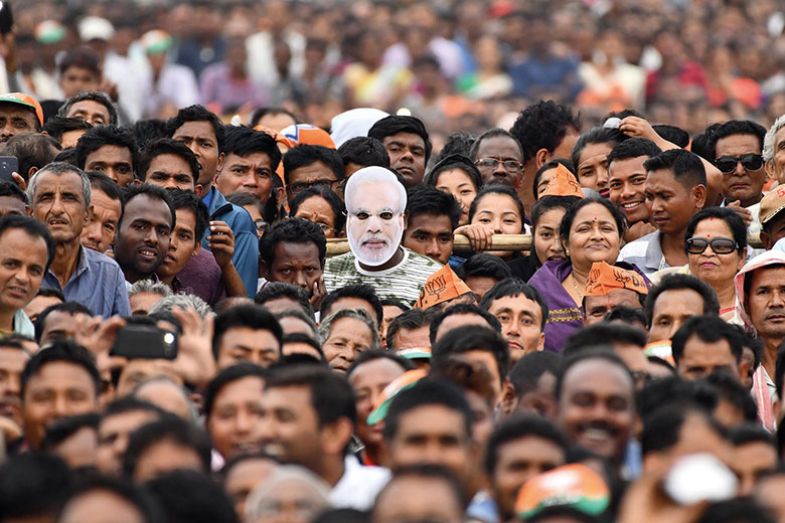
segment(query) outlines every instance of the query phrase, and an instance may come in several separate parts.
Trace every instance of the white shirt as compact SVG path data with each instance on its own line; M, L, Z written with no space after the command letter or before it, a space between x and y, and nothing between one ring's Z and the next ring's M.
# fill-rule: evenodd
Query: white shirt
M345 467L344 474L332 490L329 497L331 505L335 508L352 508L358 510L368 510L372 507L379 492L387 483L391 477L388 469L375 466L363 466L353 454L345 457Z

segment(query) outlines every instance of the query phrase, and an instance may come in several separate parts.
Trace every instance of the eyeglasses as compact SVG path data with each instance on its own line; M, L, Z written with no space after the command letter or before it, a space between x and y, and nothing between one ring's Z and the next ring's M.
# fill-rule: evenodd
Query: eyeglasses
M326 189L332 189L339 182L334 180L320 179L309 182L294 182L288 186L288 190L293 196L309 188Z
M705 238L695 237L686 240L686 249L689 254L702 254L708 246L711 246L712 250L715 254L728 254L732 253L738 249L738 244L734 240L727 238L714 238L710 240Z
M520 162L513 160L504 160L497 158L489 158L481 158L475 162L475 166L479 168L495 169L497 165L502 164L505 170L510 171L518 171L522 168L522 164Z
M736 157L728 156L717 158L714 163L717 168L724 174L730 174L734 172L738 163L740 162L745 170L750 171L755 171L760 169L763 165L763 160L762 155L756 154L747 154Z

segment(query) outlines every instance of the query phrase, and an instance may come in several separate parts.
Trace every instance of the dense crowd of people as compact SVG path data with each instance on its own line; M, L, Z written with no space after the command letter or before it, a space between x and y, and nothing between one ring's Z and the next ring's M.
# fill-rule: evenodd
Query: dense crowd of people
M773 0L521 2L506 0L372 2L192 1L12 2L15 25L0 41L0 523L508 523L785 523L785 429L785 201L785 7Z

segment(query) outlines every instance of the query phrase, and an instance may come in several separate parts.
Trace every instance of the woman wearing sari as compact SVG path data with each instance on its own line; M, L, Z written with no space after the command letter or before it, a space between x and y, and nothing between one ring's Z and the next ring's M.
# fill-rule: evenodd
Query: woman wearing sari
M569 335L582 326L581 308L589 274L593 263L603 261L613 265L617 259L626 225L623 216L616 206L604 198L585 198L568 209L560 225L560 236L567 259L548 261L529 279L529 284L538 290L549 308L549 316L545 329L545 350L560 353Z

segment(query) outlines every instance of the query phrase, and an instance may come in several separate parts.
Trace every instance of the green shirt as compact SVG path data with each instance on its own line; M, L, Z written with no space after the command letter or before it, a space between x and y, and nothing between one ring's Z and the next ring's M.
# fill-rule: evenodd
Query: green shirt
M429 276L441 268L441 264L427 257L418 254L403 247L404 257L399 264L391 268L381 271L369 271L362 269L351 252L328 259L325 266L324 277L325 287L328 292L354 284L367 284L373 287L380 299L398 299L411 305L420 297L420 293Z

